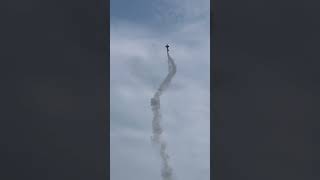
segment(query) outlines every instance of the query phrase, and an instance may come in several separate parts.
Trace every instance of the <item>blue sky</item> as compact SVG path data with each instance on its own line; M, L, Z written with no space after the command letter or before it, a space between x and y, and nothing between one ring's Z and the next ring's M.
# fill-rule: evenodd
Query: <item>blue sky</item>
M111 85L110 89L111 103L110 141L111 141L110 163L111 180L161 180L160 172L161 164L157 147L151 143L152 127L152 113L150 105L150 99L158 86L167 74L167 68L165 44L170 43L171 55L177 65L177 74L173 79L171 85L161 98L162 124L164 131L164 137L168 144L168 152L171 157L170 161L176 180L209 179L210 175L209 163L210 153L210 99L210 50L209 41L210 33L209 0L134 0L111 0L111 32L110 36L111 74Z
M115 18L128 20L136 22L146 23L151 21L154 17L153 6L153 1L147 0L136 0L132 1L126 0L111 0L110 5L111 3L111 19L114 20Z

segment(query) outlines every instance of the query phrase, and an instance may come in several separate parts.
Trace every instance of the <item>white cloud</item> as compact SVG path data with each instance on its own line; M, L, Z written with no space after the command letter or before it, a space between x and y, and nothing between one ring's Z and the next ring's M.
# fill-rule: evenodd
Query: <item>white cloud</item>
M165 133L164 137L168 142L168 151L171 156L171 162L177 179L191 180L198 179L209 179L210 172L209 167L210 151L209 147L210 141L210 77L209 23L208 19L191 18L205 15L209 16L208 10L209 5L207 0L196 1L184 0L177 12L181 13L188 20L179 26L165 34L155 31L151 28L141 25L118 21L111 24L111 38L110 42L111 48L111 129L111 180L121 180L125 179L140 180L160 180L160 161L157 150L152 144L150 137L152 133L151 125L152 113L150 106L150 99L157 88L167 73L166 53L164 46L168 41L171 45L170 52L177 65L177 73L173 80L171 85L161 98L161 108ZM182 0L174 0L167 3L181 3ZM178 8L172 5L173 10Z

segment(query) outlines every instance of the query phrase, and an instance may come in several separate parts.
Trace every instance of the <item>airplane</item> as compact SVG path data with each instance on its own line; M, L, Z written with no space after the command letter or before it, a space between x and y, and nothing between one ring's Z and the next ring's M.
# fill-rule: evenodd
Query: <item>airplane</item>
M169 47L168 43L165 47L167 48L167 53L169 51Z

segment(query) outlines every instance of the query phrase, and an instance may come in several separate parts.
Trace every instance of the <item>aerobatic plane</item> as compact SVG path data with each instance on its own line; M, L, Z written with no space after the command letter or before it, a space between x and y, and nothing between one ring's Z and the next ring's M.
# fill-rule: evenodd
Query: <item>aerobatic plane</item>
M169 47L168 43L165 47L167 48L167 53L169 51Z

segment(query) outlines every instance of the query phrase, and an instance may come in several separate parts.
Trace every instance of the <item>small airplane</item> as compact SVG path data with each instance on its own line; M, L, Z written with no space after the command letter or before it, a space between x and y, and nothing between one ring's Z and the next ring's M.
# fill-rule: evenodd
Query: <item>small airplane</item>
M165 47L167 48L167 53L169 51L169 47L168 43Z

